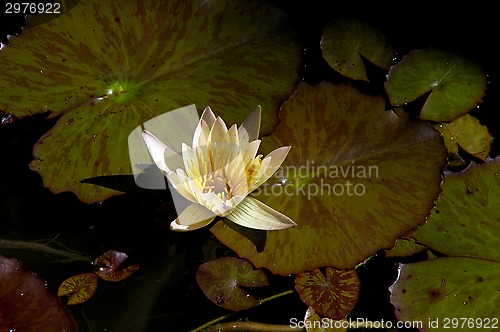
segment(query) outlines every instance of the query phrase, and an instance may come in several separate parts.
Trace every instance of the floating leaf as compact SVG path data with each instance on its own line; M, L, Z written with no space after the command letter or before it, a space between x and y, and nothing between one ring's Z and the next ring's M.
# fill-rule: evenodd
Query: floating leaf
M472 163L465 171L457 173L448 173L442 184L443 192L437 200L428 221L411 234L415 240L441 253L456 257L443 257L417 263L400 265L400 274L396 282L391 288L391 302L396 306L396 316L401 320L431 320L439 319L441 328L445 318L467 317L474 323L485 322L484 318L496 317L498 313L498 293L500 289L500 255L498 249L500 242L498 235L500 231L500 197L498 193L500 189L500 158L489 159L483 164ZM472 325L478 329L482 326Z
M321 317L315 312L313 308L309 307L306 312L304 320L304 324L307 332L347 332L350 326L351 326L350 322L344 319L338 321Z
M498 303L500 284L500 263L496 261L463 257L444 257L421 262L401 265L397 282L390 288L391 294L391 301L395 307L395 314L398 319L404 321L420 321L424 324L421 331L444 331L446 319L450 320L449 328L460 330L470 330L493 331L492 322L488 323L490 327L484 330L484 326L474 324L486 324L486 318L491 319L498 316ZM453 326L450 319L457 318L459 326ZM429 323L438 320L437 328L433 328ZM459 318L466 318L465 322Z
M334 19L327 24L323 31L321 46L323 57L332 68L341 74L355 80L368 80L364 63L363 58L382 68L389 69L395 53L391 46L387 42L385 36L368 24L356 20L348 19Z
M465 256L485 258L500 261L500 240L498 236L500 232L500 157L490 159L482 164L472 163L466 170L456 173L448 173L442 184L443 192L437 200L436 205L432 210L427 222L410 235L416 241L444 254L452 256Z
M96 274L92 273L86 273L73 276L69 278L62 282L58 290L58 296L64 296L69 295L68 305L74 305L83 303L89 300L94 294L96 290L97 286L98 278Z
M314 309L315 312L330 318L338 320L346 317L353 309L358 299L360 284L358 277L355 270L339 270L329 267L325 267L325 274L319 269L299 274L295 280L295 287L299 294L302 301Z
M214 303L224 308L235 311L247 309L258 305L259 301L252 296L246 291L239 286L250 287L268 286L267 275L261 270L254 270L253 266L246 260L233 257L225 257L219 259L207 262L201 265L197 270L196 277L198 284L207 297Z
M480 66L461 56L430 48L417 50L411 52L403 58L401 62L391 67L385 86L386 91L393 106L401 106L413 101L430 92L420 113L420 118L433 121L451 121L468 112L479 104L485 93L487 82Z
M24 270L22 266L17 260L0 255L0 331L65 331L69 332L76 331L75 325L71 316L56 296L47 289L45 283L33 273Z
M48 111L52 117L59 117L56 125L38 141L34 149L35 158L30 167L41 174L45 185L54 193L72 191L83 201L88 203L100 201L121 192L89 184L81 184L81 180L103 176L132 174L129 157L127 139L132 130L149 119L182 106L197 104L202 108L209 105L229 123L241 123L250 110L261 104L264 112L262 117L263 131L270 131L278 121L276 110L299 80L300 47L291 29L280 29L286 22L286 15L267 1L153 1L107 1L91 0L79 2L63 14L39 25L46 15L28 16L27 27L20 36L11 38L11 44L0 51L0 80L0 110L20 117Z
M487 127L481 124L478 119L467 114L466 114L449 123L445 124L440 124L435 126L442 134L447 148L450 153L454 154L458 153L458 145L467 152L477 158L484 160L488 157L492 140L492 137L489 133Z
M129 277L138 270L140 264L135 264L127 267L121 270L117 270L122 263L128 256L128 255L122 252L117 251L113 250L110 250L105 253L97 258L92 264L97 267L96 274L104 280L109 281L116 282L121 281Z
M446 157L446 152L439 132L422 120L401 119L391 111L384 111L384 100L380 97L368 96L348 85L340 86L325 82L314 87L302 82L295 93L283 106L280 112L281 122L273 134L262 141L263 155L279 146L290 145L291 149L280 170L253 194L256 198L293 219L298 226L288 229L269 232L263 252L258 252L252 242L220 222L211 228L216 237L242 257L249 259L257 267L266 267L274 273L283 275L296 274L324 266L330 266L340 269L351 269L380 249L393 247L395 240L424 221L440 191L441 173Z
M411 256L427 250L427 247L416 243L412 241L404 239L396 239L395 246L386 252L386 257L402 257Z

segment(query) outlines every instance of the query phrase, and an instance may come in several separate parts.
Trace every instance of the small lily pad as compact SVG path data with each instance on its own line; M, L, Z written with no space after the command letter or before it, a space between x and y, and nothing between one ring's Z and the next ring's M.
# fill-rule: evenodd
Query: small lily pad
M383 34L370 25L356 20L348 19L334 19L327 24L324 29L321 44L323 57L332 68L344 76L357 80L368 80L363 59L364 58L377 66L385 69L389 69L395 53Z
M435 126L442 134L447 148L451 155L459 153L458 146L473 156L484 161L488 157L490 150L492 138L486 126L481 124L478 119L468 114L466 114L449 123L442 123Z
M246 291L239 286L250 287L268 286L268 282L266 274L261 270L254 270L253 266L246 260L233 257L225 257L202 264L197 270L196 277L198 284L207 297L214 303L221 307L231 310L236 311L247 309L258 305L259 301L252 296Z
M76 326L70 314L55 295L48 290L44 281L31 272L24 270L21 263L14 258L10 258L0 255L0 331L61 331L72 332L76 331Z
M339 320L345 318L353 309L358 299L360 286L360 282L355 270L338 270L327 266L324 273L319 269L299 274L295 279L295 287L299 294L302 301L314 309L315 312L330 318Z
M89 300L94 294L97 288L98 278L96 274L92 273L86 273L73 276L69 278L62 282L58 290L58 296L64 296L69 295L68 305L74 305L83 303Z
M433 121L452 121L460 116L465 114L478 105L485 93L487 83L486 78L480 66L464 57L433 48L412 51L397 64L391 67L385 86L386 91L393 106L401 106L416 100L428 93L427 97L420 113L420 118Z
M122 252L117 251L113 250L110 250L105 253L97 258L92 264L97 267L96 274L104 280L109 281L116 282L121 281L127 278L137 271L139 267L139 264L135 264L127 267L121 270L118 270L119 267L128 256L128 255Z

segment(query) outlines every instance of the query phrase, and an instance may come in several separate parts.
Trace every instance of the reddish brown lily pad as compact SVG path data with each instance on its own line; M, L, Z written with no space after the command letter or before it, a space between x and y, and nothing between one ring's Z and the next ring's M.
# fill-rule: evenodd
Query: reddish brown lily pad
M324 273L319 269L299 274L295 280L296 288L303 302L313 308L316 313L323 315L336 320L344 318L352 311L358 299L360 282L355 270L338 270L327 266Z
M138 270L140 264L135 264L127 267L121 270L118 270L119 267L128 256L128 255L122 252L117 251L113 250L110 250L105 253L97 258L92 264L98 267L96 274L104 280L109 281L116 282L121 281L129 277Z
M64 296L68 295L69 297L67 304L70 305L74 305L83 303L89 300L94 294L97 288L98 278L95 273L87 273L73 276L65 280L60 286L58 290L58 296Z
M259 301L252 296L246 291L239 286L250 287L258 287L268 285L267 275L261 270L254 270L253 266L246 260L233 257L225 257L202 264L197 270L196 277L198 284L207 297L214 303L224 308L235 311L247 309L258 305Z
M44 282L33 273L24 270L21 264L15 259L5 257L0 254L0 331L61 331L72 332L77 330L71 316L56 296L47 289Z

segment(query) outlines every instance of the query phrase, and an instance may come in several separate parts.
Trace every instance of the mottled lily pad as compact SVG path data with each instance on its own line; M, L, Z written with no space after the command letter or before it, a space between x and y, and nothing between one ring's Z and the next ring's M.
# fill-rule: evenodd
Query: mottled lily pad
M346 317L353 309L358 299L360 282L355 270L338 270L327 266L324 273L319 269L299 274L295 279L295 287L299 294L302 301L315 310L315 312L327 317L338 320Z
M221 307L235 311L247 309L255 306L259 304L259 300L250 295L247 291L243 290L240 286L247 287L254 287L267 286L268 282L266 274L261 270L254 270L253 266L246 260L233 257L226 257L207 262L201 265L198 269L196 275L197 283L208 298L214 303Z
M420 113L420 118L433 121L452 121L460 116L465 114L478 105L485 93L487 82L480 66L464 57L436 49L431 48L412 51L397 64L391 67L385 86L386 91L393 106L402 106L428 94Z
M492 317L498 319L498 303L500 284L500 265L498 261L460 257L444 257L421 262L409 264L403 264L400 268L398 280L390 289L391 293L391 301L395 307L395 314L398 319L404 321L420 321L424 324L421 331L444 331L450 329L465 331L470 330L493 331L499 328L493 328ZM488 328L484 328L486 324L486 318L490 319ZM433 326L429 323L438 321L438 324ZM458 325L451 321L454 317ZM448 329L444 326L448 319Z
M437 251L450 256L466 256L483 258L500 261L500 240L498 236L500 231L500 156L495 159L489 159L483 164L472 163L466 170L456 173L447 173L442 185L443 192L438 199L427 222L410 235L419 243L423 244Z
M373 27L364 22L350 19L334 19L327 24L324 29L321 44L323 57L332 68L341 74L352 79L368 81L365 66L363 62L363 58L377 66L385 69L389 69L395 53L387 41L384 35Z
M55 193L72 191L83 201L88 203L101 201L120 192L86 183L82 185L81 180L104 176L132 174L129 160L127 140L132 130L153 117L186 105L213 106L227 123L241 123L249 110L261 104L264 113L262 118L263 132L269 131L278 123L277 110L299 79L300 47L291 29L280 29L286 22L286 15L267 1L129 1L125 4L121 2L92 0L80 2L62 15L40 24L47 16L41 15L28 17L27 27L20 36L11 38L11 44L0 51L0 110L19 117L50 111L50 118L59 117L56 125L39 140L34 149L35 158L30 167L42 175L45 186Z
M83 303L89 300L94 294L97 288L98 278L97 274L91 273L86 273L73 276L63 281L60 286L58 290L58 296L69 296L67 304L70 305L74 305Z
M445 319L465 317L470 321L458 321L458 327L450 324L450 327L461 329L472 327L478 329L486 322L485 318L498 317L498 299L500 287L500 254L498 250L499 244L500 222L500 157L493 160L489 159L483 164L472 164L464 171L457 173L447 173L442 185L443 192L437 200L428 221L411 234L416 241L450 257L443 257L417 263L401 265L399 278L391 288L391 301L395 306L397 318L401 320L439 320L441 329ZM491 323L488 331L493 330Z
M97 268L95 273L104 280L109 281L116 282L121 281L127 278L137 271L139 267L139 264L135 264L127 267L123 269L119 270L118 269L123 262L128 256L128 255L122 252L117 251L113 250L110 250L105 253L97 258L93 263Z
M444 139L445 144L450 154L458 154L459 151L458 146L473 156L479 159L486 160L489 154L492 140L492 138L486 126L482 125L477 118L473 117L469 114L465 114L452 122L439 124L435 126L442 134Z
M428 249L427 247L419 244L415 243L415 241L404 239L396 239L395 246L386 252L386 257L405 257L417 254L422 252Z
M250 241L221 222L212 227L212 232L225 244L237 252L239 256L249 259L256 267L265 267L278 274L296 274L324 266L330 266L340 269L351 269L382 248L391 248L397 238L424 222L440 191L441 171L446 162L446 151L439 132L422 120L402 119L390 111L384 111L384 98L365 95L349 85L339 85L323 82L315 87L302 82L296 91L280 110L281 123L271 136L263 138L262 146L264 154L280 146L290 145L291 149L280 170L253 194L256 198L293 219L297 223L296 227L278 231L269 231L264 249L260 253Z
M77 330L71 316L55 295L48 290L43 280L37 277L34 273L24 270L20 262L15 259L0 255L0 331L63 331L72 332Z

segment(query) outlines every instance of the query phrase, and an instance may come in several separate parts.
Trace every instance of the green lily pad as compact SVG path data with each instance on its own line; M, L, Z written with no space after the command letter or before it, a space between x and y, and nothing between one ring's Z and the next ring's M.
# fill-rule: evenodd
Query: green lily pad
M70 305L74 305L83 303L89 300L94 294L97 288L98 276L94 273L86 273L73 276L63 281L60 286L58 290L58 296L64 296L68 295L69 297L67 304Z
M458 146L470 154L479 159L486 160L489 154L492 140L492 138L486 126L482 125L477 118L473 117L468 114L466 114L449 123L443 123L435 126L442 134L448 151L452 154L458 154Z
M302 301L314 309L315 312L324 316L337 320L345 318L353 309L358 299L360 282L355 270L339 270L329 267L325 267L325 274L319 269L299 274L295 279L295 287L299 294Z
M254 287L267 286L268 282L266 274L261 270L254 270L253 266L246 260L233 257L225 257L202 264L198 269L196 275L196 279L198 284L207 297L214 303L221 307L231 310L236 311L247 309L259 305L259 301L246 291L239 287Z
M341 74L352 79L368 81L365 66L363 62L364 58L377 66L385 69L389 69L395 53L383 34L368 24L356 20L348 19L334 19L324 27L321 45L323 57L332 68Z
M500 156L495 159L489 159L483 164L472 163L467 169L461 172L447 174L442 184L443 192L438 199L435 206L432 210L427 222L420 227L410 235L419 243L427 246L437 251L450 256L464 256L484 258L500 261L499 241L500 227Z
M397 282L390 288L391 294L391 301L395 307L395 314L398 319L404 321L419 321L423 323L421 331L445 331L452 329L463 331L468 330L494 331L498 328L498 302L500 286L500 265L498 261L461 257L444 257L416 263L406 264L401 265ZM495 330L493 326L492 318L497 319ZM484 328L489 318L489 328Z
M429 92L420 114L420 118L433 121L452 121L460 116L465 114L478 105L485 93L487 82L480 66L463 57L436 49L429 48L412 51L397 64L391 67L385 86L386 91L393 106L401 106L413 101Z
M427 250L428 248L425 246L418 244L413 241L405 239L397 239L395 242L395 246L386 252L386 257L405 257L414 255L422 252Z
M37 113L50 112L50 118L59 117L56 125L39 140L34 149L35 158L30 167L42 175L45 186L55 193L72 191L83 201L88 203L100 201L121 192L89 184L81 184L81 180L102 176L132 174L127 144L128 137L132 130L149 119L186 105L197 104L202 108L209 105L230 124L242 122L250 109L262 104L262 131L269 132L278 122L277 109L298 81L301 49L292 30L283 28L287 18L283 12L266 1L221 1L209 2L187 1L130 1L126 3L93 0L80 2L62 15L40 24L46 17L42 15L28 17L26 28L20 36L11 38L11 44L0 51L0 95L0 110L21 117Z
M282 107L280 113L281 122L272 135L262 138L263 155L280 146L290 145L291 149L280 170L264 184L254 192L254 197L291 218L298 224L294 228L268 232L264 249L260 253L250 241L220 221L211 229L218 239L237 252L239 256L249 259L256 267L266 267L276 274L296 274L324 266L329 266L341 269L351 269L380 249L393 247L396 239L424 222L440 191L441 172L446 160L446 151L439 132L422 120L402 119L390 111L384 111L384 98L365 95L349 85L338 85L324 82L314 87L302 82L293 95Z
M498 316L498 294L500 290L500 255L498 251L500 226L500 197L498 193L500 189L500 158L486 160L482 165L473 163L464 171L457 173L448 173L442 184L443 192L437 200L428 221L411 234L416 241L450 257L443 257L417 263L401 265L399 278L391 288L391 301L395 306L398 320L439 320L441 329L446 318L470 318L471 324L486 323L485 319ZM481 328L478 324L471 327ZM457 329L464 329L461 324Z

